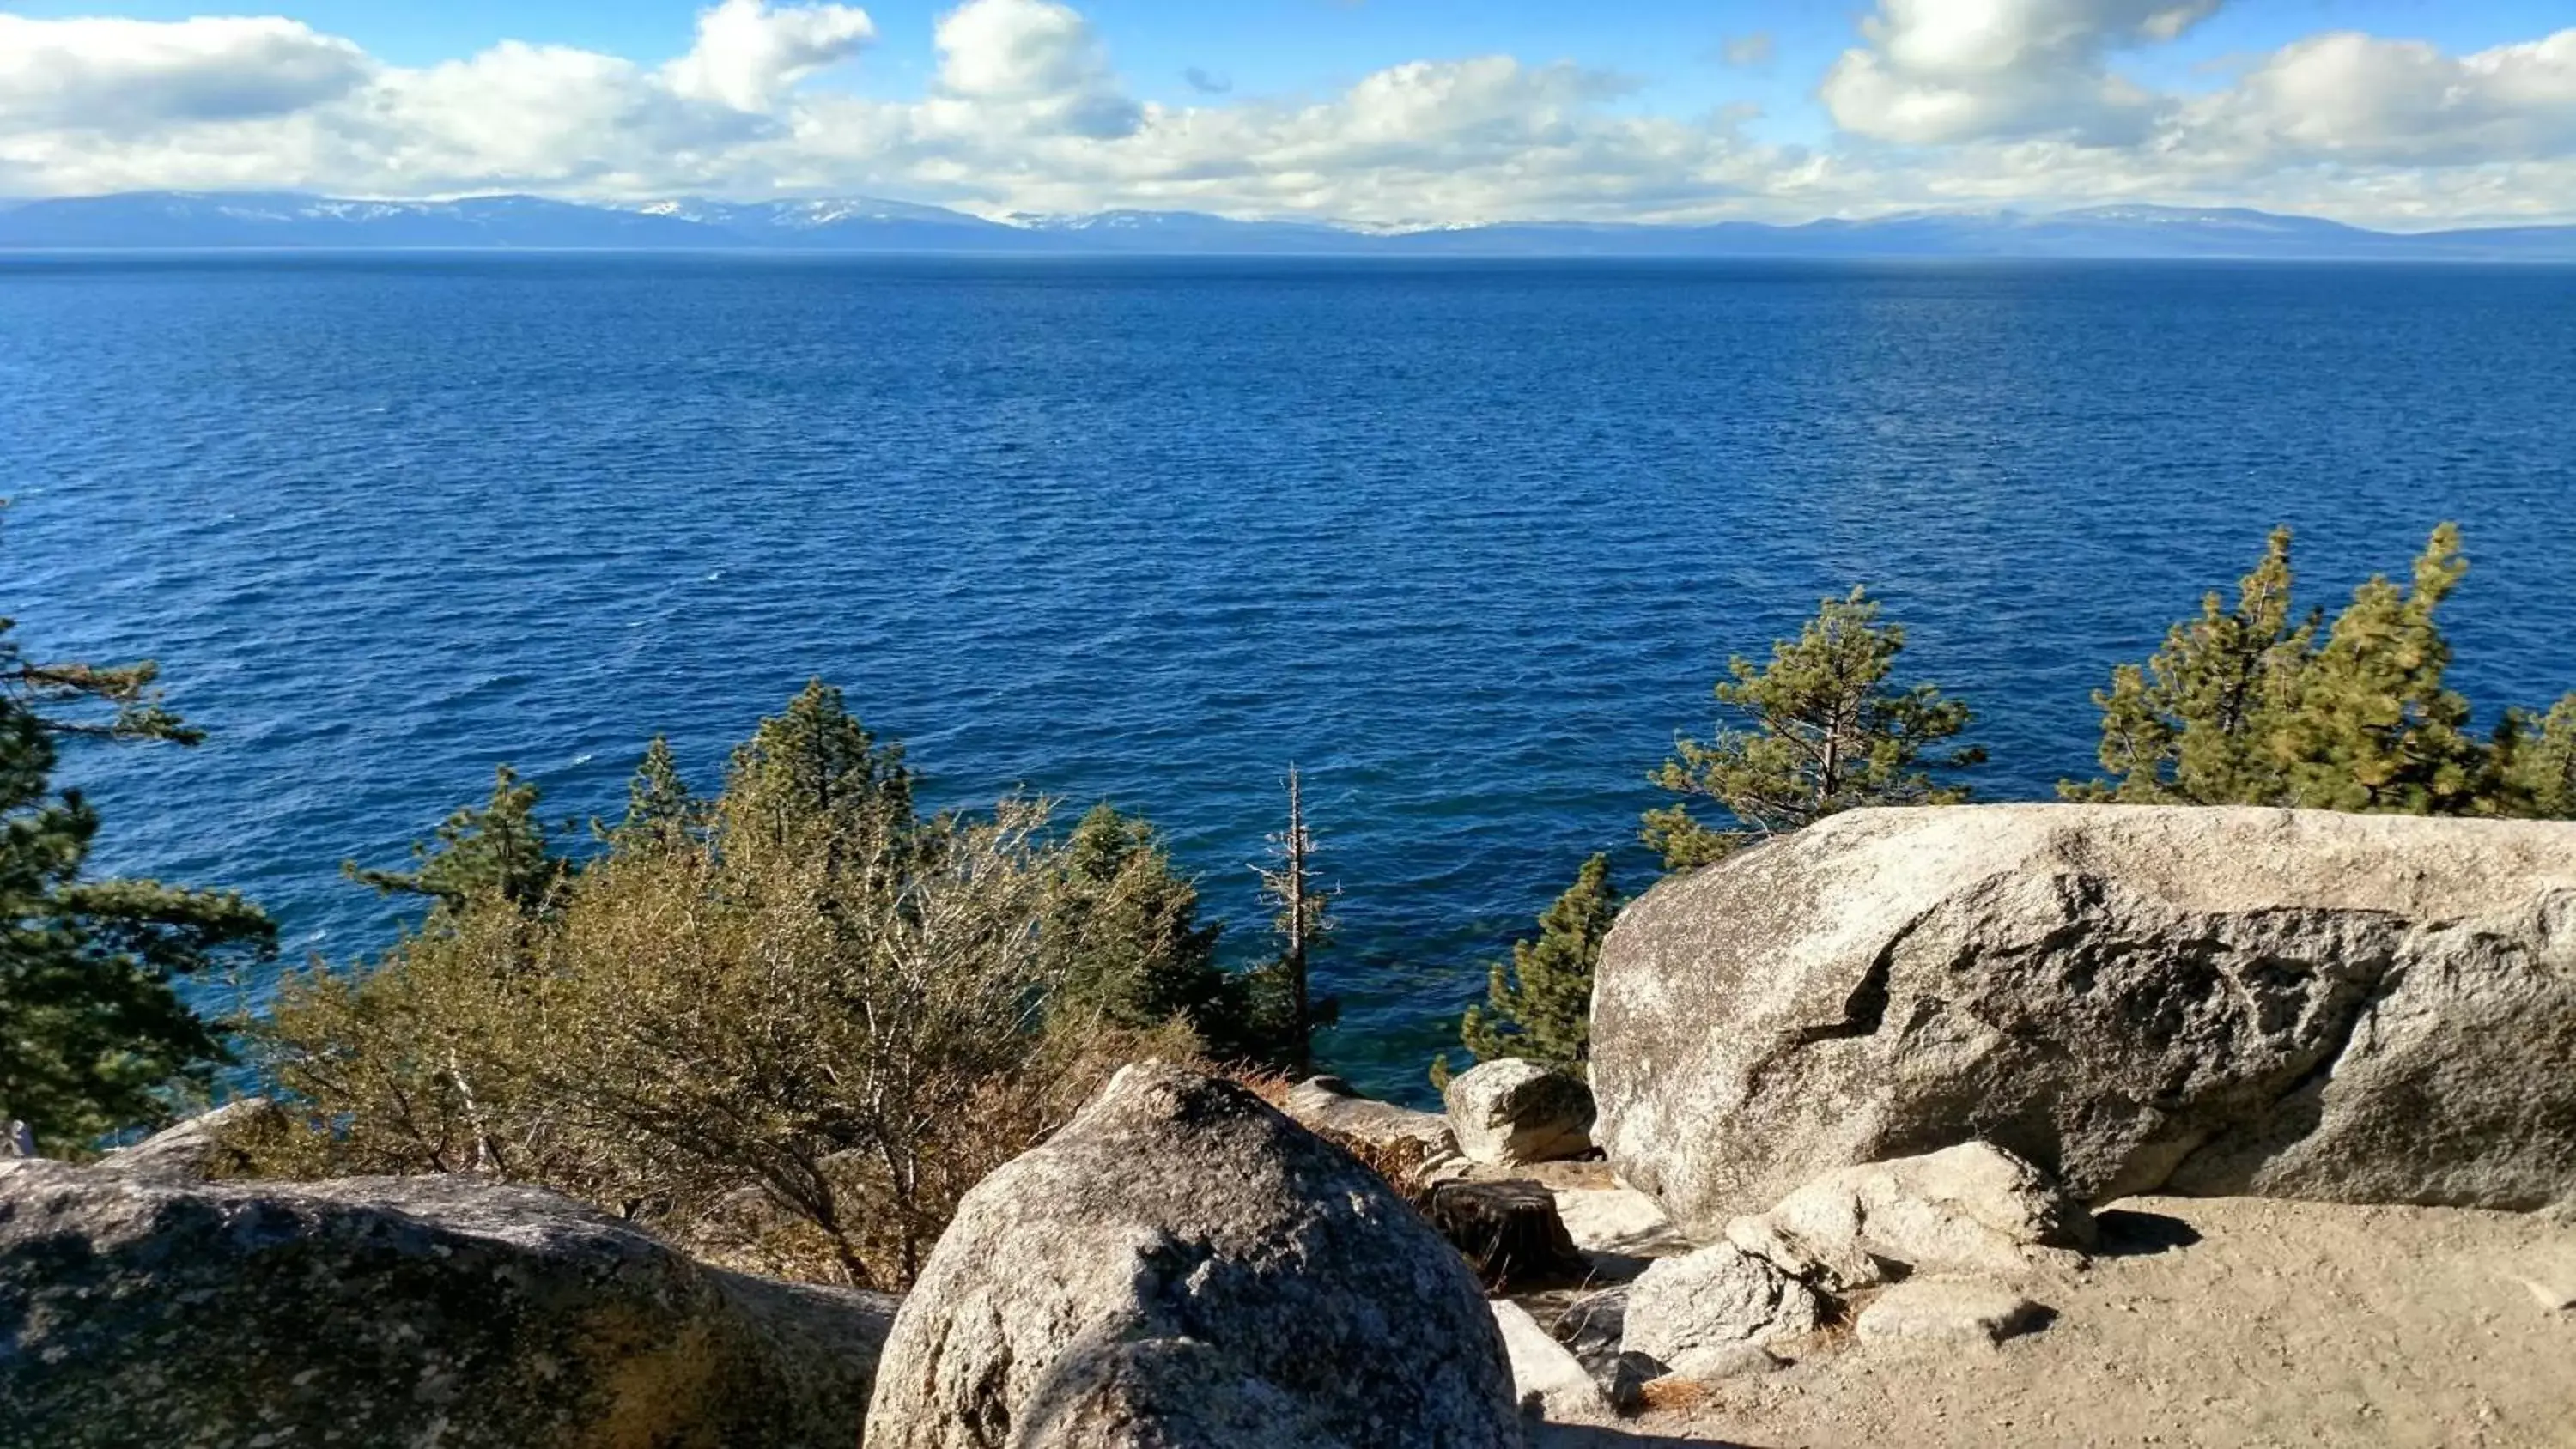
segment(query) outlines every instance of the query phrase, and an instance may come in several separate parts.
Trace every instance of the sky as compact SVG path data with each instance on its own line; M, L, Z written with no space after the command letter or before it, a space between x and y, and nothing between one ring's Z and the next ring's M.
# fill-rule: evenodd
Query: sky
M2576 4L2568 0L1855 0L1820 5L1694 0L953 0L804 4L786 0L293 0L229 11L216 0L0 0L0 196L82 195L145 189L298 190L374 198L525 192L570 198L881 196L995 215L1137 207L1419 226L1525 219L1686 222L2135 203L2252 206L2404 230L2466 224L2576 221Z

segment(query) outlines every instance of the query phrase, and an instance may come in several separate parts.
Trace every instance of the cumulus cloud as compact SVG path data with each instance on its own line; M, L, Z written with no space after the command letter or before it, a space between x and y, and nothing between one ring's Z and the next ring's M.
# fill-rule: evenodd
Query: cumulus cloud
M348 93L367 79L372 66L360 48L287 19L201 18L167 24L118 19L35 20L0 13L0 129L27 132L51 127L132 134L175 124L289 114Z
M1123 93L1103 50L1082 14L1053 0L970 0L938 21L933 40L941 56L936 84L951 104L950 119L971 115L976 123L998 122L1021 132L1059 131L1099 140L1132 134L1142 119L1141 108Z
M2545 38L2455 57L2430 44L2341 31L2301 40L2275 53L2226 91L2190 106L2183 119L2186 130L2207 143L2250 154L2384 164L2486 164L2576 155L2576 27Z
M439 65L386 66L347 41L279 19L37 20L0 14L0 191L38 195L156 187L312 189L359 195L441 195L520 188L570 196L887 194L993 213L1135 206L1341 217L1390 225L1523 218L1703 220L1734 216L1781 220L1953 204L2040 206L2114 200L2260 205L2428 225L2465 217L2576 218L2576 30L2460 55L2420 41L2338 32L2304 38L2187 92L2158 93L2121 76L2131 54L2185 37L2221 0L1880 0L1818 90L1841 132L1826 146L1781 145L1748 133L1749 106L1678 117L1641 108L1635 78L1495 54L1411 61L1307 97L1236 94L1204 75L1185 104L1136 100L1086 16L1060 0L964 0L937 18L930 80L909 100L859 95L822 74L875 43L870 17L852 5L719 0L670 60L505 41ZM1730 58L1760 64L1757 37L1736 37Z
M876 38L873 22L863 10L834 4L773 9L762 0L724 0L698 16L695 46L664 70L672 90L683 96L713 100L743 112L770 110L799 81L856 53Z
M2111 72L2108 55L2119 46L2172 41L2219 8L2221 0L1883 0L1861 28L1869 44L1844 52L1824 79L1821 94L1838 125L1866 136L1916 145L2051 135L2108 146L2140 140L2161 109L2161 99Z

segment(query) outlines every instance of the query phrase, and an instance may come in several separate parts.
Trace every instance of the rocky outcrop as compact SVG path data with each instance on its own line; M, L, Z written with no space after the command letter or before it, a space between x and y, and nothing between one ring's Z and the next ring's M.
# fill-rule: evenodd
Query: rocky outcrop
M1006 1166L968 1193L898 1316L881 1365L868 1425L870 1449L1025 1449L1107 1446L1165 1449L1495 1449L1520 1443L1510 1369L1497 1325L1460 1257L1368 1169L1237 1087L1155 1062L1125 1068L1057 1137Z
M1460 1151L1472 1161L1491 1165L1524 1165L1581 1156L1592 1149L1591 1129L1595 1113L1591 1092L1576 1078L1523 1059L1506 1058L1485 1062L1452 1079L1443 1090L1448 1119Z
M239 1099L180 1122L135 1145L107 1154L99 1165L133 1178L173 1184L200 1183L244 1174L250 1166L250 1158L231 1140L232 1134L254 1128L278 1111L266 1098L251 1097Z
M2088 1202L2149 1190L2533 1209L2576 1192L2576 933L2576 824L2421 819L2244 809L2003 806L1850 812L1658 887L1624 913L1605 945L1594 998L1595 1134L1624 1178L1654 1194L1703 1241L1825 1171L1985 1139L2039 1165Z
M1648 1355L1668 1366L1694 1351L1793 1337L1813 1331L1823 1322L1823 1302L1812 1289L1763 1260L1723 1243L1679 1257L1657 1260L1639 1277L1626 1296L1623 1349Z
M1766 1214L1729 1220L1726 1240L1813 1285L1841 1294L1882 1280L1881 1264L1921 1273L2013 1273L2031 1266L2035 1256L2051 1249L2079 1249L2092 1243L2095 1229L2089 1212L2032 1165L1982 1141L1927 1155L1836 1170L1792 1192Z
M1298 1123L1327 1136L1382 1147L1404 1144L1418 1144L1428 1162L1455 1153L1458 1147L1445 1117L1364 1097L1343 1078L1317 1075L1292 1088L1281 1103L1282 1110Z
M855 1440L892 1303L875 1295L773 1282L704 1268L639 1231L548 1193L459 1178L358 1179L313 1183L197 1183L173 1169L179 1143L126 1158L138 1171L34 1161L0 1163L0 1402L8 1405L8 1442L52 1446L274 1446L434 1444L446 1449L718 1449L747 1444L845 1449Z

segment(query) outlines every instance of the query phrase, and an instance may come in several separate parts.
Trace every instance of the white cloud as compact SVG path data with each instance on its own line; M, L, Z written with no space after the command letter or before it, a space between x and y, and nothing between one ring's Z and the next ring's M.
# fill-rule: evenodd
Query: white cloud
M2324 33L2240 62L2233 77L2189 93L2159 94L2120 75L2129 55L2181 37L2220 0L1882 0L1819 89L1843 133L1823 147L1768 144L1746 134L1747 106L1681 118L1640 109L1636 81L1579 66L1486 55L1395 64L1322 96L1197 95L1186 105L1135 100L1085 16L1057 0L967 0L938 18L932 76L915 99L872 99L821 76L874 43L875 26L853 6L724 0L703 12L687 50L667 62L507 41L444 64L397 68L291 20L41 21L0 14L0 188L26 195L166 187L300 188L363 195L434 195L516 188L587 197L880 193L998 212L1138 206L1429 223L1505 218L1788 219L1947 204L2046 206L2108 200L2260 205L2428 225L2463 217L2576 218L2576 30L2469 54L2359 33Z
M2277 52L2230 89L2188 108L2179 133L2245 153L2354 163L2469 165L2576 156L2576 28L2543 39L2454 57L2425 42L2381 39L2349 31L2303 39Z
M50 128L135 133L173 124L289 114L347 93L364 82L372 67L359 47L289 20L209 17L164 24L120 19L34 20L0 13L0 134Z
M2220 7L2221 0L1883 0L1862 25L1868 45L1844 52L1823 81L1821 95L1839 125L1866 136L1916 145L2051 135L2113 146L2137 141L2161 108L2161 100L2110 71L2108 53L2121 46L2172 41Z
M698 16L696 42L691 51L665 68L665 78L679 95L720 102L737 110L756 112L772 109L797 82L856 53L875 39L875 25L863 10L835 4L773 9L762 0L724 0Z
M1047 0L969 0L937 22L934 42L941 55L937 82L950 120L972 115L971 126L998 124L1022 132L1059 131L1103 140L1131 134L1141 119L1141 109L1123 93L1087 20L1070 7Z

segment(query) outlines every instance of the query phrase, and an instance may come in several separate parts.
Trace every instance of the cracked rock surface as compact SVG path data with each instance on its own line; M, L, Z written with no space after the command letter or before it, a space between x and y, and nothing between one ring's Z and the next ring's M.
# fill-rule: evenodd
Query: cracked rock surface
M2576 823L2401 818L2271 810L2032 805L1854 811L1658 886L1621 916L1598 968L1593 1043L1598 1139L1617 1169L1703 1242L1826 1171L1983 1140L2030 1160L2090 1203L2147 1191L2534 1210L2576 1192L2576 911Z

